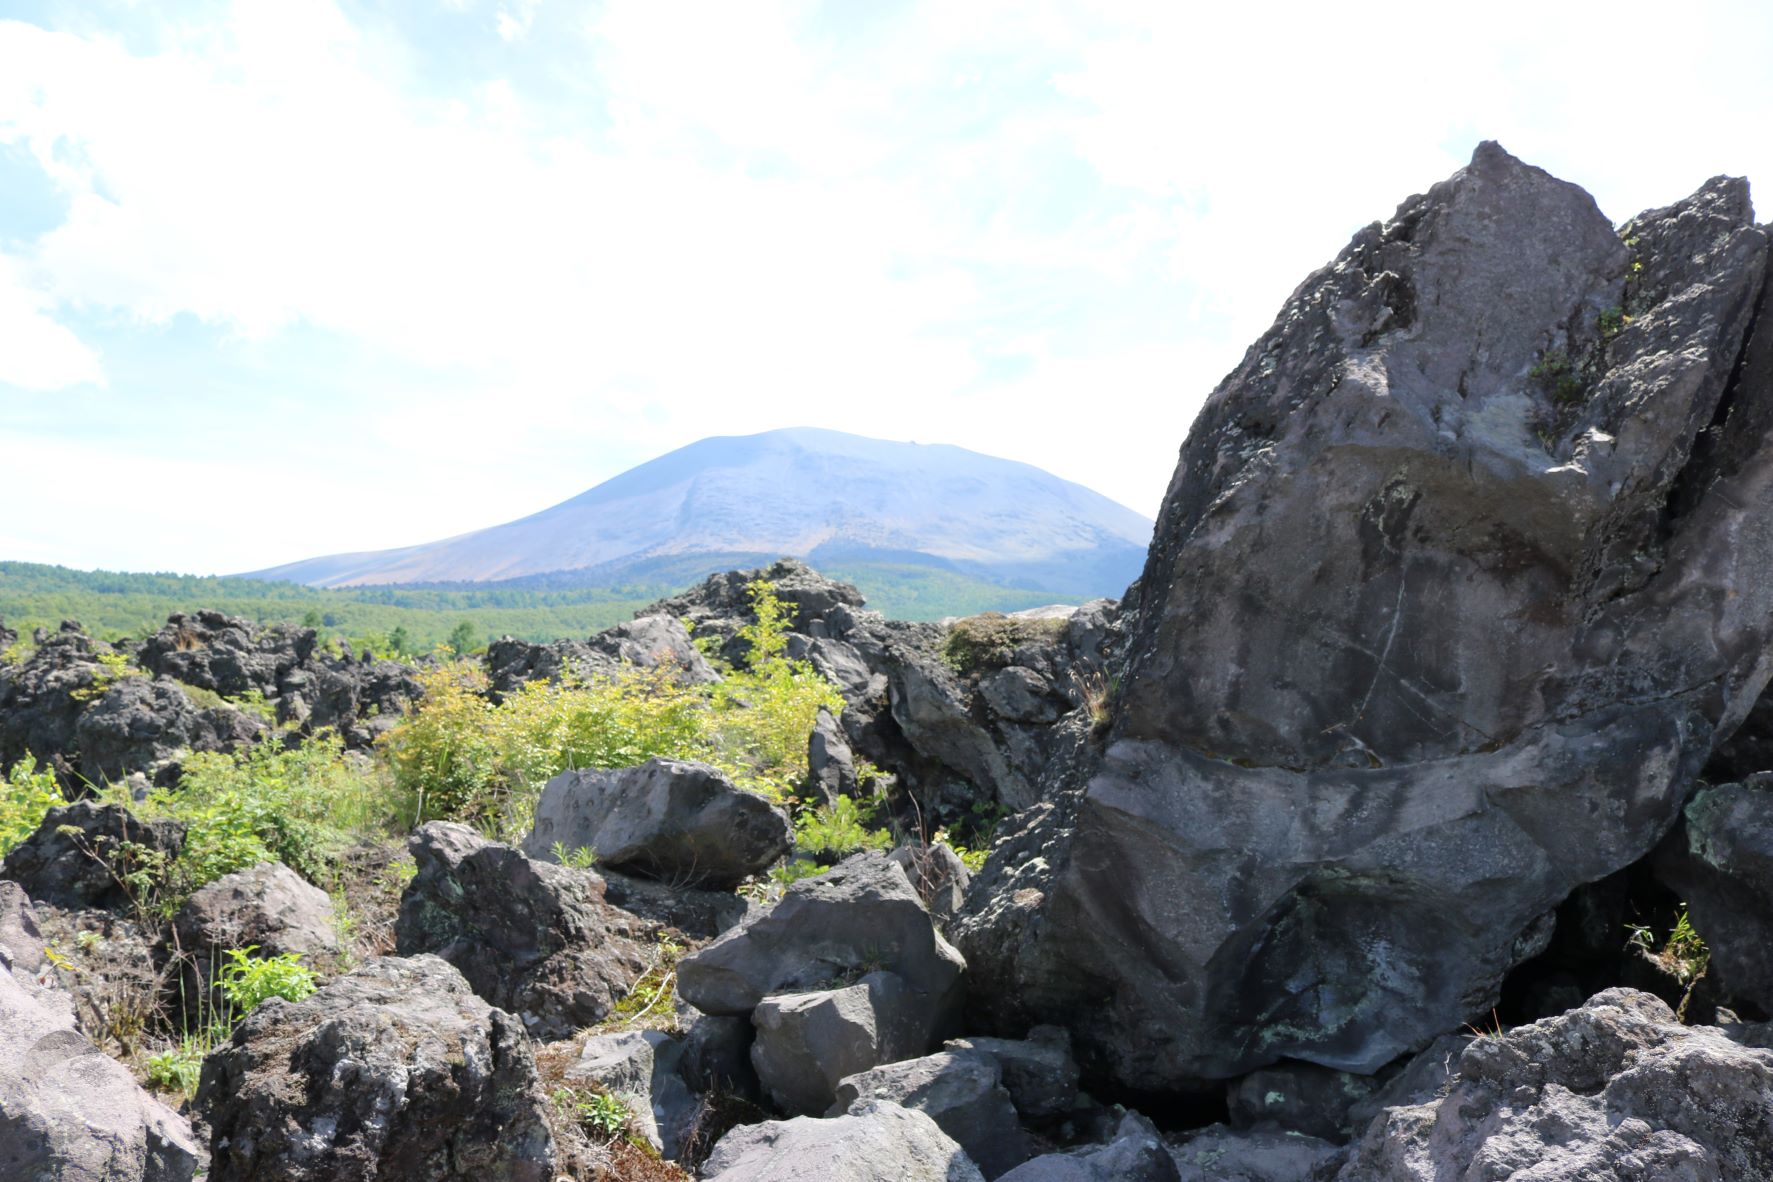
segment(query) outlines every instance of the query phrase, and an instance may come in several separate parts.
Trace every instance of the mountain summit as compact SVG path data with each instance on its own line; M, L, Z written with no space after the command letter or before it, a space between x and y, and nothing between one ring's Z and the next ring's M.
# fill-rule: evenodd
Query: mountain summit
M789 428L752 435L706 438L631 469L571 499L520 520L413 547L318 557L253 573L254 578L291 580L322 587L557 578L599 586L664 574L689 580L709 571L738 560L793 556L826 563L933 567L1008 587L1066 597L1117 595L1140 573L1152 521L1105 497L1032 466L947 445L888 441L814 428Z

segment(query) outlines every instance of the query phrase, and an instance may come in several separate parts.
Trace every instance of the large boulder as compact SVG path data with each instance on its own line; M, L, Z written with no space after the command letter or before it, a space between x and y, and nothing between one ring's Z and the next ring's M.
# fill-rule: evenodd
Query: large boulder
M1342 1162L1343 1150L1329 1140L1278 1127L1237 1130L1218 1125L1202 1129L1170 1149L1181 1180L1210 1178L1217 1182L1302 1182L1322 1178Z
M535 861L510 846L487 841L465 825L433 821L419 828L408 841L418 871L403 894L394 934L401 956L434 953L457 968L480 998L518 1014L537 1037L559 1038L602 1020L652 965L644 924L605 902L602 882L593 872Z
M908 988L902 978L889 972L874 972L854 984L833 989L765 997L751 1014L756 1033L749 1056L763 1089L778 1108L793 1115L824 1114L836 1101L841 1080L881 1064L922 1055L931 1042L931 1015L925 998Z
M1501 1034L1473 1039L1457 1061L1457 1076L1445 1097L1417 1106L1386 1109L1356 1144L1337 1182L1435 1182L1449 1178L1623 1178L1717 1180L1773 1177L1773 1052L1743 1047L1715 1028L1681 1026L1665 1003L1647 994L1617 988L1603 992L1578 1009Z
M634 768L566 771L547 783L536 806L534 824L523 846L531 857L552 860L554 848L594 850L600 864L638 872L684 886L730 887L770 866L789 851L793 830L786 812L758 793L737 788L721 771L706 764L656 757Z
M709 1014L749 1014L767 995L804 991L882 968L896 975L924 999L937 1031L951 1021L964 995L965 961L936 930L923 903L899 866L880 853L856 854L824 874L795 883L771 910L742 924L679 963L678 991L690 1004Z
M150 672L230 698L256 692L269 698L277 695L281 679L310 659L317 643L314 628L279 627L263 629L252 622L211 610L190 614L180 613L169 616L165 625L143 643L137 654L140 664Z
M1021 1126L1009 1092L1003 1086L1001 1068L993 1057L977 1051L955 1050L880 1066L840 1080L832 1116L871 1101L887 1101L926 1113L963 1148L987 1179L993 1179L1031 1157L1030 1141Z
M254 949L254 957L300 956L307 967L324 971L332 967L341 949L332 898L284 865L273 861L223 876L195 891L173 918L166 949L175 966L179 1001L193 1018L216 1001L209 993L226 961L225 951Z
M1617 233L1587 194L1484 143L1466 168L1361 233L1331 265L1309 277L1204 408L1181 454L1139 588L1105 753L1037 845L1042 861L988 865L956 937L986 979L997 1022L1067 1021L1082 1059L1123 1085L1154 1089L1237 1075L1287 1057L1367 1073L1492 1006L1504 974L1545 946L1555 905L1574 889L1642 858L1671 825L1699 767L1753 705L1769 675L1773 491L1773 318L1765 283L1768 234L1754 226L1745 183L1723 177Z
M740 1126L718 1141L702 1170L703 1182L910 1182L983 1182L983 1176L958 1145L925 1114L887 1103L872 1103L846 1115L830 1119L805 1117Z
M1035 1123L1059 1120L1071 1114L1078 1094L1079 1072L1063 1027L1045 1026L1030 1030L1028 1038L1017 1040L974 1036L945 1042L944 1050L977 1052L989 1056L999 1065L1003 1084L1022 1118Z
M620 623L584 641L562 640L538 645L504 636L489 645L486 656L489 684L496 695L508 694L530 681L593 680L621 677L634 671L655 671L682 685L708 684L720 678L692 641L682 622L665 612L650 610L630 621Z
M20 884L34 901L60 907L126 910L147 902L138 896L138 874L153 877L182 851L186 829L182 822L167 820L140 821L122 805L81 801L49 810L35 832L0 860L0 877Z
M75 1030L71 1003L34 975L43 951L28 904L11 884L0 884L0 1029L6 1037L0 1039L0 1177L12 1182L189 1182L201 1161L188 1122L147 1095L122 1065L101 1052Z
M296 1004L278 998L260 1004L205 1061L195 1106L211 1128L211 1182L551 1182L555 1159L548 1104L521 1021L477 998L459 972L436 956L375 959Z

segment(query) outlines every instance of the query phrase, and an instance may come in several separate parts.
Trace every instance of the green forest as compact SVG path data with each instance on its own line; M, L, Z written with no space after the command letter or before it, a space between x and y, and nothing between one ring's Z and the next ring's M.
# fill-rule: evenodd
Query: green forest
M458 651L471 651L504 634L536 642L587 635L629 618L646 605L691 585L708 572L689 568L659 572L659 578L612 587L505 584L327 589L242 578L79 570L40 564L0 561L0 619L27 639L35 628L55 629L64 620L75 620L101 639L141 638L157 630L171 613L215 610L264 624L288 623L315 627L325 639L339 639L383 655L419 656L446 644ZM937 619L992 610L1011 611L1053 602L1053 593L1007 588L957 572L913 564L834 564L823 573L857 584L873 607L899 619Z

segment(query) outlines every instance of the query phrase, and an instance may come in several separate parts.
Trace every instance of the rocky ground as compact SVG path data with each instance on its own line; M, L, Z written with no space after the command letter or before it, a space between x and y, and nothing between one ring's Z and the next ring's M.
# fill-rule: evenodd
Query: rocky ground
M422 710L428 671L322 649L313 633L199 614L135 644L103 645L70 624L0 669L0 750L14 809L0 821L0 1179L945 1179L1308 1182L1773 1178L1773 662L1773 345L1766 230L1755 226L1745 184L1726 178L1614 228L1585 193L1484 144L1467 168L1369 228L1306 282L1209 401L1183 449L1144 575L1123 602L922 625L883 620L855 592L796 563L720 576L588 641L491 645L475 693L504 702L537 680L587 686L652 669L658 694L716 689L755 654L759 576L788 608L785 652L837 688L802 733L805 771L792 799L739 786L722 767L670 757L566 771L539 786L510 832L477 815L363 834L322 861L264 862L208 877L212 826L156 804L228 766L284 768L253 753L324 750L371 778L399 720ZM834 842L808 826L867 806L894 840Z

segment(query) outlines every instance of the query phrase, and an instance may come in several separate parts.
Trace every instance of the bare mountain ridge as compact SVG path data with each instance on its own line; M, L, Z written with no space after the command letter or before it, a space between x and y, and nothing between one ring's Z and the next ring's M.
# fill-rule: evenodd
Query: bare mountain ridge
M256 572L249 577L289 580L322 587L503 581L567 575L589 583L614 584L645 570L692 568L698 555L790 556L854 564L875 561L942 567L1009 586L1067 596L1119 595L1140 570L1152 526L1151 520L1094 492L1029 465L946 445L886 441L821 429L793 428L747 436L706 438L631 469L567 501L516 521L412 547L318 557Z

